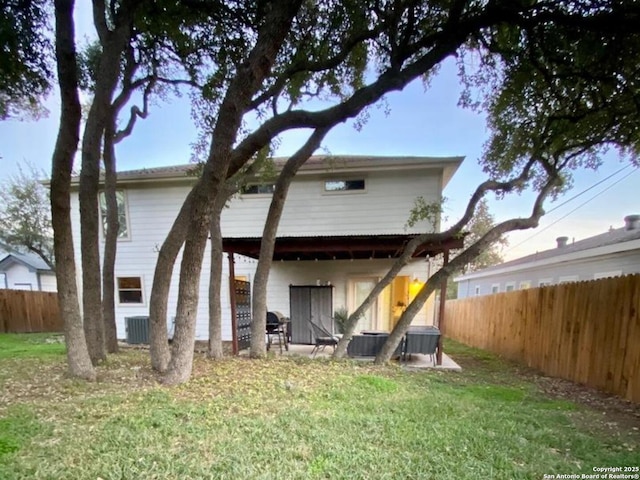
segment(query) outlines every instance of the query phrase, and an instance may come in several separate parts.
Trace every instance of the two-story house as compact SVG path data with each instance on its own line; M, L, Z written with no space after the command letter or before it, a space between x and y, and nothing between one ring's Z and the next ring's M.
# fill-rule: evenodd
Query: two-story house
M339 156L313 156L301 169L291 185L279 227L273 264L268 285L268 308L293 318L300 314L302 308L318 309L325 317L341 306L353 311L387 271L407 241L418 232L437 231L439 226L424 221L411 228L405 226L417 196L429 202L442 199L442 191L461 163L463 158ZM119 172L118 199L121 226L115 267L118 335L125 337L125 317L148 315L150 292L158 250L195 179L191 173L193 164ZM273 183L256 181L231 200L223 212L221 222L225 253L222 283L223 339L231 340L231 304L229 298L229 257L232 252L234 276L251 282L255 271L262 233L273 190ZM360 322L359 329L389 330L430 273L427 258L458 244L455 238L437 245L424 245ZM208 339L208 309L207 304L210 251L207 247L203 264L197 320L197 339ZM175 312L177 302L179 258L174 269L168 312ZM434 304L430 300L413 323L431 324L434 317ZM74 194L72 217L75 232L79 232L78 195ZM79 237L75 235L75 246L79 264ZM275 159L276 168L282 165L285 159ZM314 290L324 292L316 298ZM167 321L171 327L172 313Z

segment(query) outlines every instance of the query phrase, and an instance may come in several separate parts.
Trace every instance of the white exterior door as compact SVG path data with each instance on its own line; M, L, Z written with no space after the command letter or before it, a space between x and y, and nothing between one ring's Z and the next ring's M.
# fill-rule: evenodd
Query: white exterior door
M349 299L349 312L352 313L355 309L359 307L378 282L378 277L357 277L349 280L349 288L350 292ZM376 299L364 315L358 322L356 329L356 333L365 330L376 330L378 327L378 301Z

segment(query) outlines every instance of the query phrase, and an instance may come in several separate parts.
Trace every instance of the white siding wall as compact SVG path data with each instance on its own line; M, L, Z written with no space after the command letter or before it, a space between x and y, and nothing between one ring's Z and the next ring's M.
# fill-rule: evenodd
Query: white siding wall
M289 285L315 285L318 280L324 285L328 282L334 286L333 295L333 310L348 306L348 282L351 277L375 277L380 278L385 275L392 264L392 260L376 260L364 260L308 261L274 262L270 273L268 293L268 309L282 312L286 316L290 316ZM406 266L399 274L414 277L423 282L427 280L427 264L423 261L416 261ZM434 316L433 302L431 297L413 321L413 325L432 325ZM382 305L379 305L379 313L382 314Z
M405 233L405 225L416 198L421 195L429 202L438 200L440 196L440 177L435 170L430 174L424 172L408 171L371 173L360 176L351 174L350 178L365 178L366 191L336 192L324 192L324 181L332 177L322 176L302 176L292 183L278 231L279 236L375 234ZM235 237L262 237L263 220L266 216L271 199L270 195L245 195L230 202L230 208L224 209L222 219L223 235ZM423 232L428 228L425 221L408 232ZM334 178L343 178L337 173Z
M126 190L130 230L129 239L118 241L115 273L115 277L141 277L143 290L143 304L118 304L118 293L116 289L116 318L119 338L126 338L125 317L148 315L153 276L159 248L166 236L188 192L188 187L167 187L162 189L154 188L139 188ZM200 301L198 306L196 335L199 340L208 339L208 278L210 266L210 249L208 244L204 255L200 287ZM74 245L78 272L78 283L81 287L81 259L80 255L78 198L76 193L72 198L72 220L74 228ZM170 329L177 305L177 296L181 254L176 261L169 295L167 324ZM228 261L226 255L223 261L222 295L223 319L230 319L228 272ZM245 257L236 256L235 272L237 276L246 275L251 281L255 268L255 261ZM230 322L226 321L223 325L223 340L231 340ZM100 249L104 248L101 240Z
M5 288L5 280L8 289L19 289L37 291L39 290L52 292L56 292L56 278L54 273L38 273L21 264L13 262L0 279L0 288Z
M552 284L560 283L561 277L577 277L577 281L593 280L595 275L605 273L620 272L621 275L640 273L640 250L632 251L624 252L602 256L598 258L584 259L577 261L565 262L540 268L531 267L523 271L483 277L476 279L469 279L458 283L458 298L463 298L475 295L475 287L480 286L480 295L486 295L491 293L491 287L494 283L500 285L499 291L504 293L506 284L515 283L515 289L519 289L520 282L531 281L531 287L538 287L541 280L546 281L550 280Z
M278 234L282 236L291 235L340 235L374 233L405 233L404 227L416 197L422 195L430 202L440 198L440 170L433 169L430 173L423 171L386 172L366 175L366 192L328 194L324 192L324 181L328 176L300 177L292 184ZM129 316L148 315L150 293L158 250L171 226L189 190L189 186L161 186L159 187L125 187L130 229L129 239L119 241L116 264L116 277L137 276L142 277L143 303L138 305L116 305L116 313L119 338L125 338L125 318ZM331 281L336 287L334 294L334 306L346 305L346 278L351 274L384 275L388 262L369 261L339 262L297 262L293 264L277 264L273 270L269 286L269 309L289 313L288 285L314 283L319 278ZM246 195L230 201L230 208L224 209L222 221L223 235L236 237L249 236L262 236L262 229L270 201L269 195ZM197 339L208 339L208 278L210 263L208 246L204 256L200 288L200 302L197 314ZM223 339L231 340L228 274L228 262L225 254L222 286L223 324ZM81 282L78 198L76 192L72 197L72 218L79 287ZM256 264L255 260L236 255L235 271L237 276L247 276L252 282ZM175 314L179 277L180 256L173 274L168 306L169 310L168 327ZM425 263L408 266L405 274L410 275L415 271L421 279L425 276ZM432 309L429 305L419 316L415 323L432 323ZM425 231L425 224L414 229ZM355 174L348 178L363 178Z
M14 262L5 272L8 286L9 289L17 289L37 291L39 289L38 284L37 274L25 266Z
M41 290L49 292L57 292L57 285L56 278L55 274L46 274L42 273L44 274L40 274Z

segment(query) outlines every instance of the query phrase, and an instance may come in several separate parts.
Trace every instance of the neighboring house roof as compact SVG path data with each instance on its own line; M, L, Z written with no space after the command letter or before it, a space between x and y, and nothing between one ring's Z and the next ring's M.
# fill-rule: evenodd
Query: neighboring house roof
M443 187L446 185L462 162L465 157L459 156L452 157L384 156L335 155L316 155L309 158L299 171L303 174L361 171L374 170L395 170L417 168L443 168ZM159 181L176 180L193 181L196 177L197 165L193 164L179 165L160 167L154 167L118 172L118 183L145 183L151 181ZM282 167L289 157L274 157L275 168ZM72 184L77 185L80 177L73 177Z
M22 253L14 251L9 252L1 251L0 249L0 271L4 271L11 267L15 263L23 265L32 271L47 272L51 272L51 268L37 255L33 253Z
M624 251L640 249L640 227L632 225L637 224L637 219L633 218L627 226L616 229L562 246L536 253L455 278L455 282L507 273L556 264L563 262L599 256ZM630 218L635 216L625 217L625 221ZM561 237L557 240L566 239L566 237Z

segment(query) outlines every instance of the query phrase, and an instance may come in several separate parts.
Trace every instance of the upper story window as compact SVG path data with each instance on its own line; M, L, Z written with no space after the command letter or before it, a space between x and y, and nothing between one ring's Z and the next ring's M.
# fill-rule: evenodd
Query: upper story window
M262 184L251 184L245 186L240 189L241 194L272 194L275 190L275 183L264 183Z
M365 191L365 179L341 180L325 180L324 188L326 192L335 192L358 191Z
M127 214L126 196L124 190L116 190L116 199L119 225L118 234L118 239L129 239L129 228ZM107 215L106 198L104 192L100 192L99 197L99 202L103 231L103 235L106 234L107 228Z

